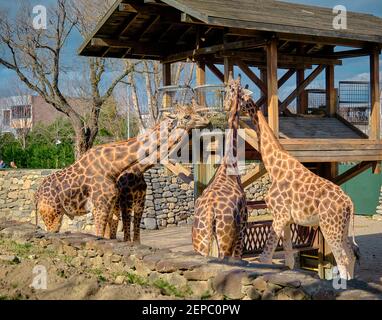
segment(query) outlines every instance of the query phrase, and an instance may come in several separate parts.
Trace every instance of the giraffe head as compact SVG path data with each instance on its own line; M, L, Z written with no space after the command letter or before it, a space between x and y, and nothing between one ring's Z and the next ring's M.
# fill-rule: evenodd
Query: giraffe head
M205 109L201 108L202 107L194 105L194 107L190 106L177 106L172 113L165 113L163 117L167 118L170 123L170 127L174 128L183 129L189 131L193 129L199 129L207 127L210 123L210 120L206 117L204 113Z
M46 227L46 231L54 233L60 232L59 231L61 227L63 218L63 214L58 213L55 209L50 206L43 203L39 206L39 212Z

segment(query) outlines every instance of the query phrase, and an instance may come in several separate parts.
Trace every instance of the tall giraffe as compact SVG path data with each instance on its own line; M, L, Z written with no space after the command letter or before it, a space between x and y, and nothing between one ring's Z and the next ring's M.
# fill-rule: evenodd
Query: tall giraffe
M335 257L341 278L352 279L354 275L354 266L357 254L356 249L349 241L348 232L351 217L353 216L353 242L356 246L354 238L354 210L352 201L339 186L311 172L285 150L273 133L261 111L257 110L253 101L247 95L241 111L247 111L255 124L259 142L259 149L263 162L272 182L265 199L267 206L271 209L273 216L273 221L271 230L263 252L260 258L260 262L267 263L272 263L272 257L280 237L282 237L286 254L286 263L290 268L294 267L290 224L294 223L305 226L319 226Z
M205 189L200 197L196 200L195 205L194 223L192 230L192 240L194 250L205 256L210 255L214 255L220 258L227 256L241 257L243 249L243 241L245 224L247 220L246 197L240 179L237 162L237 133L239 120L240 100L239 96L240 92L240 77L237 81L231 80L228 90L225 102L226 106L230 106L229 127L229 134L227 137L228 147L221 164L209 186ZM218 252L213 252L217 249Z
M94 147L87 152L71 166L56 172L44 179L35 195L36 205L36 219L39 212L49 232L59 232L64 213L71 218L85 214L91 210L94 216L97 236L104 237L107 225L114 226L113 217L119 217L116 204L118 196L117 178L125 171L135 165L141 163L146 165L149 161L156 162L177 144L182 137L194 128L201 128L210 124L207 119L190 107L179 107L174 114L168 116L155 127L143 134L125 141L111 143Z

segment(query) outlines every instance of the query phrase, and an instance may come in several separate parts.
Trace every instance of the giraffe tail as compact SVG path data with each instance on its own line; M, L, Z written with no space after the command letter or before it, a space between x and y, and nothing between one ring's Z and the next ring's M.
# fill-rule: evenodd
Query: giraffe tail
M353 203L352 203L348 210L350 210L350 214L352 215L352 225L353 223L352 230L352 236L353 244L358 247L358 245L355 240L355 214L354 207Z
M353 203L351 203L351 205L346 209L349 210L351 215L352 215L352 239L353 243L352 248L357 261L359 262L360 258L361 258L360 251L359 247L355 240L355 212Z

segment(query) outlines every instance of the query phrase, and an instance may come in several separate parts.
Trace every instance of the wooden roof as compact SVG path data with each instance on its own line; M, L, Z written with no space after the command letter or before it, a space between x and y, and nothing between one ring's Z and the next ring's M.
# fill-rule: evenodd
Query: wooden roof
M117 0L84 43L79 50L80 55L124 58L151 59L166 61L179 61L184 60L194 53L197 46L202 50L200 54L213 55L213 63L219 63L224 58L219 54L223 51L227 54L240 50L240 56L258 66L264 60L264 53L260 45L263 40L275 36L279 38L280 64L293 64L294 58L289 54L296 54L296 43L310 44L304 55L306 59L306 67L316 63L324 63L328 61L317 61L313 59L328 54L333 54L333 45L344 45L363 48L373 45L382 46L382 19L372 15L348 12L348 30L335 30L332 25L334 16L332 9L267 0Z

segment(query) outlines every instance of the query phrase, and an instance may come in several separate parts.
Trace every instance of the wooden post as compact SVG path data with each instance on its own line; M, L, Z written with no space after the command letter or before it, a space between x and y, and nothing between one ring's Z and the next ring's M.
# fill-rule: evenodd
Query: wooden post
M268 121L270 126L274 132L275 136L278 137L279 131L279 115L278 92L277 64L278 60L277 55L277 39L272 39L267 46L267 88L268 95L267 99L268 109Z
M260 78L266 85L267 81L267 70L265 68L261 68L260 71ZM265 107L263 103L262 105L258 107L263 111L264 115L266 116L268 115L268 111L266 107ZM260 94L261 94L260 98L264 101L266 101L267 98L265 94L260 90Z
M230 58L226 57L224 57L224 82L227 83L228 83L230 73L232 72L232 77L234 77L233 70L233 64Z
M304 92L302 92L297 96L296 101L296 113L299 114L305 114L306 112L304 104ZM300 68L296 70L296 88L297 88L302 84L305 79L305 70L304 68ZM297 54L301 55L305 55L305 50L303 46L299 45L297 48Z
M297 106L296 104L297 109L298 110L296 110L298 114L302 114L306 113L305 107L304 104L304 97L305 93L303 92L301 92L297 97ZM296 72L296 87L299 87L301 84L305 79L305 70L303 69L297 69Z
M197 62L196 71L196 84L199 86L204 85L206 84L205 69L205 63L203 62ZM205 94L203 90L200 90L198 96L198 103L203 106L204 104L205 106Z
M374 49L370 56L370 74L371 96L371 104L370 123L370 127L369 138L373 140L380 140L380 114L381 110L380 99L380 88L379 81L380 83L379 68L379 59L380 49Z
M172 81L171 80L171 63L164 63L162 66L162 70L163 86L167 86L171 85ZM167 109L170 108L172 103L171 98L171 94L167 92L165 92L163 96L163 109Z
M336 112L336 94L334 76L334 65L329 65L327 66L326 67L326 113L331 117L335 116Z

